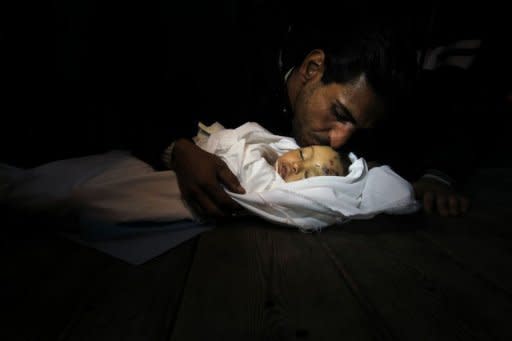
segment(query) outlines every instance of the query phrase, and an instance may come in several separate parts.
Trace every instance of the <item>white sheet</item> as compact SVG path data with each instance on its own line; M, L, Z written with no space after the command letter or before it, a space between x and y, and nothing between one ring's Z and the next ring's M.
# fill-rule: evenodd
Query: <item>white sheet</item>
M279 176L272 165L277 157L288 151L299 147L292 138L272 134L256 123L250 122L235 129L225 129L217 123L211 127L202 127L203 132L210 133L209 138L200 138L196 141L200 147L221 157L240 180L247 193L243 195L229 193L234 199L251 212L275 223L298 227L304 230L317 230L329 225L343 223L351 219L369 219L380 213L397 214L412 213L418 209L419 205L414 198L414 193L411 185L397 174L388 166L375 167L369 171L365 160L350 153L351 164L347 175L343 177L335 176L326 176L314 177L295 182L286 183Z
M322 176L289 183L285 183L274 170L273 163L278 156L298 147L293 139L272 134L256 123L250 122L235 129L224 129L218 123L213 130L204 126L196 141L200 147L221 157L238 177L248 193L243 195L228 193L238 202L250 211L270 221L307 230L315 230L352 219L368 219L380 213L400 214L414 212L419 206L414 199L412 186L387 166L376 167L368 171L365 160L350 154L352 162L347 176ZM3 176L4 180L10 173L11 184L3 189L5 199L28 208L57 207L64 211L77 212L83 221L97 221L109 223L150 222L168 222L195 219L181 198L175 173L171 171L154 172L148 165L123 151L112 151L104 154L58 161L28 170L20 170L4 167ZM205 138L205 130L210 130L211 135Z
M175 173L171 171L156 172L148 165L132 156L126 151L112 151L104 154L56 161L28 170L24 170L0 164L0 201L30 210L53 210L60 216L79 215L81 223L81 230L70 238L135 264L139 264L165 251L159 238L150 236L164 236L167 250L213 226L201 225L181 199ZM412 186L387 166L378 167L368 170L364 159L350 155L352 162L347 176L320 176L286 184L276 172L272 165L277 157L290 150L298 148L294 140L288 137L274 135L255 123L247 123L235 129L225 129L219 124L209 127L203 126L195 140L200 147L221 157L238 177L247 193L243 195L228 192L233 198L249 211L269 221L307 231L318 230L329 225L343 223L353 219L368 219L380 213L401 214L414 212L420 206L414 199ZM139 250L133 248L136 238L144 238L145 247ZM191 233L184 233L184 228L190 229Z

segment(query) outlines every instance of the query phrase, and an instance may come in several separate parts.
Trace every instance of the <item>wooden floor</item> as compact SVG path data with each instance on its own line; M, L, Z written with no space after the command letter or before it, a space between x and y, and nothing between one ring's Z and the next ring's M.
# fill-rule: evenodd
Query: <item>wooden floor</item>
M473 207L469 214L461 218L428 217L420 214L411 216L381 216L369 221L357 221L311 234L272 225L255 218L244 218L211 230L140 266L129 265L96 251L39 231L6 233L2 239L2 316L1 340L335 340L512 340L512 201L508 197L512 192L512 170L484 170L468 189L473 195Z

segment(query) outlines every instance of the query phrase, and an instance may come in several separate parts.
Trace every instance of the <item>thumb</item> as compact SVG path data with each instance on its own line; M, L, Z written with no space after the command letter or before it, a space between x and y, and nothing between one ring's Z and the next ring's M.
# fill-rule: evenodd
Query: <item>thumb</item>
M240 194L245 194L245 190L241 185L238 179L231 171L226 164L223 164L223 165L219 170L218 174L219 180L229 191Z

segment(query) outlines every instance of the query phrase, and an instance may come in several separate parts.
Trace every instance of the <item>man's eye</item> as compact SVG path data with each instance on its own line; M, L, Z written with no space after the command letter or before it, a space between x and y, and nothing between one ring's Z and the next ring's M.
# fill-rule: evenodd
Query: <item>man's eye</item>
M335 116L337 121L344 123L351 123L355 124L355 121L353 117L349 114L348 114L342 109L335 106L332 109L334 116Z
M301 160L304 160L303 152L302 149L299 149L299 153Z
M336 111L334 111L335 117L336 115L336 120L342 122L349 122L350 120L350 119L346 114Z
M309 177L308 171L305 171L304 173L304 177L305 179Z

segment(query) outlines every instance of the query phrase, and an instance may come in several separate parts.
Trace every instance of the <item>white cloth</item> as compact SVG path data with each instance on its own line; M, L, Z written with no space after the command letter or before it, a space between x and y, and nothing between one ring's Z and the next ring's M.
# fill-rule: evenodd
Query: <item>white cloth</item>
M123 223L147 221L166 222L194 218L181 199L175 173L171 171L155 172L149 165L134 157L127 151L114 150L107 153L55 161L27 170L11 167L7 165L0 165L0 181L4 185L0 187L0 202L31 211L52 209L63 214L78 214L83 221L100 221L106 223Z
M195 141L200 147L221 157L240 180L247 193L242 195L228 192L233 198L249 211L275 223L298 227L304 230L317 230L329 225L346 222L350 219L368 219L380 213L400 214L413 212L418 208L411 185L386 166L377 167L368 171L365 160L350 154L352 162L347 176L320 176L289 183L284 182L275 170L273 164L278 156L299 147L292 138L272 134L256 123L250 122L235 129L225 129L219 124L209 127L202 126ZM103 154L58 161L28 170L19 170L8 166L0 167L0 179L9 179L10 183L4 186L0 198L30 209L54 207L64 212L76 212L84 222L123 223L146 222L166 222L194 220L192 213L181 199L176 177L173 171L156 172L148 165L123 151L113 151Z
M210 133L209 138L199 138L195 141L202 148L221 157L240 180L241 184L247 191L242 195L228 192L236 201L251 212L275 223L298 227L304 230L317 230L329 225L343 223L351 219L369 219L380 213L397 214L412 213L418 209L419 205L414 198L414 193L411 185L397 174L388 166L375 167L368 171L367 164L363 158L357 158L353 153L349 155L352 163L346 176L325 176L313 177L299 181L287 183L280 178L273 166L275 159L286 152L300 147L292 138L272 134L256 123L250 122L235 129L223 129L218 123L211 127L202 127L203 132Z
M112 151L107 153L57 161L27 170L0 164L0 203L11 207L20 208L29 213L42 212L51 213L55 219L79 219L80 223L74 231L63 231L63 236L84 245L91 247L134 265L141 264L214 227L207 224L200 224L196 221L181 199L175 175L172 171L156 172L147 164L133 157L127 151Z

